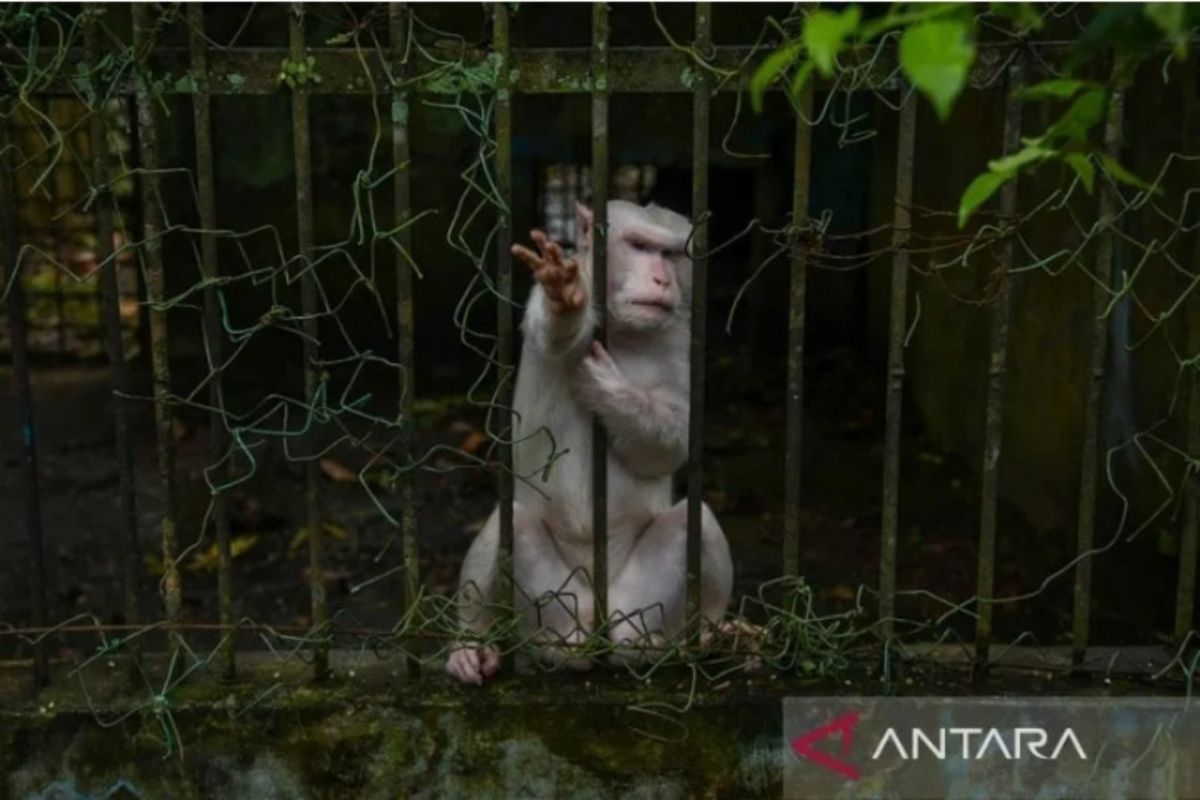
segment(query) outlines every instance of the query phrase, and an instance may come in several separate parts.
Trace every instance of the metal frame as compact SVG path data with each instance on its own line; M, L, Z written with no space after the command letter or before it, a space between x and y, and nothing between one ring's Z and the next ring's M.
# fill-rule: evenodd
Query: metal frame
M713 92L744 89L744 78L718 81L708 66L735 67L750 54L746 48L712 46L711 5L697 2L693 45L704 64L676 48L610 48L608 10L602 2L593 5L591 48L564 50L511 48L508 7L493 5L493 51L500 58L494 108L495 182L502 201L495 245L495 285L500 298L511 298L513 93L585 93L591 95L596 303L605 303L610 94L688 92L693 97L693 253L695 274L692 315L686 566L689 635L698 635L703 471L710 118ZM302 289L306 399L311 404L321 391L318 358L308 97L311 93L366 94L362 55L350 49L310 48L305 41L304 6L290 8L288 49L210 50L203 39L203 9L194 3L186 10L193 30L188 48L140 49L170 92L193 95L199 213L205 230L217 227L210 105L212 95L275 93L279 60L315 57L323 82L291 90L299 256L295 261ZM177 649L182 587L177 561L174 449L164 285L155 101L142 70L117 89L136 98L143 231L139 250L147 277L158 456L158 484L164 500L160 522L166 626ZM879 616L885 642L894 634L904 343L907 326L907 276L916 133L915 105L909 102L900 113L895 196L886 425L882 495ZM397 257L397 315L402 457L412 456L413 382L412 215L408 105L414 93L437 91L435 84L397 80L431 67L408 47L410 11L401 2L389 4L390 50L364 56L377 85L390 87ZM783 570L794 577L800 570L801 434L812 127L813 88L810 84L798 98L792 199ZM976 666L989 665L998 488L1014 248L1011 238L998 249L997 297L991 309L991 344L979 533ZM502 598L512 599L513 508L512 437L511 404L514 367L513 303L502 299L497 304L496 387L490 430L497 442ZM24 450L26 493L25 521L33 564L34 627L44 626L46 581L38 495L33 410L20 281L13 281L7 302ZM1094 324L1081 479L1078 543L1080 555L1092 549L1102 377L1106 355L1104 321ZM331 623L324 589L316 458L305 462L304 512L308 527L314 675L327 674ZM1026 51L985 45L971 80L980 88L1002 83L1008 94L1003 137L1005 154L1019 148L1021 120L1020 88L1034 69ZM132 450L127 417L119 403L114 421L125 531L120 544L128 624L136 624L136 540ZM598 421L593 466L595 625L602 631L607 621L606 449ZM219 551L218 584L224 675L235 675L234 582L221 494L213 502ZM112 255L113 205L107 186L109 162L102 117L90 119L100 261ZM416 499L412 474L403 475L398 489L405 569L404 606L409 609L419 594ZM1195 476L1188 484L1188 514L1179 577L1178 634L1190 631L1195 575L1198 506ZM215 284L221 274L215 238L201 237L207 350L213 366L221 364ZM103 271L104 321L114 389L123 393L129 384L121 343L115 271ZM8 276L18 260L16 198L10 172L0 168L0 231L4 272ZM1082 664L1088 642L1091 561L1083 557L1076 568L1073 655ZM219 368L210 385L214 454L222 457L228 438L220 412L223 401ZM885 53L866 86L876 90L901 90L891 56ZM1000 194L1001 225L1016 218L1018 184L1012 180ZM143 43L152 25L148 4L133 5L135 42ZM101 45L93 22L86 28L86 49L70 51L69 59L100 58ZM1122 104L1117 100L1105 134L1110 151L1119 146ZM1096 254L1098 275L1108 274L1114 237L1106 233ZM32 668L38 684L47 680L46 653L38 647ZM1112 216L1115 198L1109 188L1101 193L1101 216ZM1200 418L1200 391L1192 384L1191 414ZM1107 301L1106 289L1096 286L1097 309ZM1200 436L1194 424L1188 446L1194 451ZM483 61L483 52L469 51L468 60ZM602 320L596 338L606 337Z

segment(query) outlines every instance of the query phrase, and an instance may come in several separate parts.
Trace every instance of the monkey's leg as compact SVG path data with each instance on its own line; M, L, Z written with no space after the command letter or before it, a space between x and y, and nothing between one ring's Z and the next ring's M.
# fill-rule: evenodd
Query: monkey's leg
M592 623L592 594L581 575L572 572L562 558L542 519L518 504L514 504L514 568L516 584L515 599L525 630L532 630L536 642L581 642ZM494 605L498 601L499 513L495 510L470 547L463 563L458 600L461 628L479 638L485 638L494 620ZM447 663L447 671L463 682L479 684L499 669L499 655L496 647L465 639L455 644ZM555 662L565 660L560 648L548 648L544 655Z
M686 608L686 558L687 516L686 501L682 501L670 509L656 516L637 540L627 559L610 583L610 637L616 646L615 661L621 663L651 660L659 656L661 645L683 633ZM702 536L701 613L706 627L718 624L726 612L732 591L733 568L728 542L718 522L707 505L702 505Z

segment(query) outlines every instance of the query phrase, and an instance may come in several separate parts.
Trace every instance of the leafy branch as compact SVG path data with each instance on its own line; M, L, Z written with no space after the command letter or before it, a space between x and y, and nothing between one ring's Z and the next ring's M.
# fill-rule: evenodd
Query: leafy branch
M1022 101L1057 104L1064 110L1039 136L1023 139L1021 150L990 162L987 171L976 177L963 192L958 209L958 227L965 227L971 216L1010 179L1049 163L1058 163L1073 171L1089 194L1093 191L1097 165L1113 179L1146 191L1156 190L1124 167L1104 149L1095 132L1106 117L1114 92L1128 87L1139 61L1167 46L1177 60L1186 58L1188 42L1200 20L1200 7L1182 3L1130 4L1113 4L1099 9L1081 32L1066 60L1063 76L1031 86L1022 92ZM794 20L792 39L764 59L749 79L752 107L761 112L764 94L779 82L795 101L815 74L828 79L840 70L839 59L889 37L898 39L898 66L909 83L930 102L941 121L947 120L967 83L976 58L978 29L984 20L1006 22L1011 36L1020 42L1044 24L1037 3L992 3L986 13L978 14L979 6L968 3L894 3L880 16L867 19L857 4L835 11L817 8ZM1111 56L1112 66L1108 85L1083 78L1090 63L1103 56Z

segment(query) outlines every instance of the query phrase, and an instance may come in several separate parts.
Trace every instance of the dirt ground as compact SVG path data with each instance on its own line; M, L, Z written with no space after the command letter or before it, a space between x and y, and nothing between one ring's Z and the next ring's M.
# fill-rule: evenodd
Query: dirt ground
M51 620L91 611L106 621L120 621L119 567L113 547L120 520L113 446L112 398L104 365L37 369L34 385ZM878 572L882 420L876 388L848 352L836 352L813 360L807 369L802 567L825 611L852 608L860 584L876 585ZM736 599L779 573L782 527L783 399L776 381L755 380L747 364L728 359L713 366L707 436L707 495L730 540L736 568ZM903 450L899 588L928 589L955 603L974 595L978 498L975 478L964 461L930 449L914 425L907 426ZM239 614L265 623L306 625L308 619L307 548L296 537L303 517L300 468L268 449L258 454L261 470L231 498L234 539L246 548L234 561ZM397 532L357 483L325 479L320 490L324 521L328 522L326 579L332 609L351 625L389 628L395 621L404 578ZM418 483L422 581L431 591L448 592L454 587L462 554L494 504L494 476L478 468L421 473ZM0 621L19 625L28 619L31 571L23 524L23 495L11 370L0 375L0 518L9 521L0 533ZM216 577L212 538L198 530L209 498L201 474L209 462L207 429L196 422L179 431L180 544L193 546L183 573L185 615L192 620L216 620ZM1034 531L1002 504L996 588L1001 595L1028 591L1070 556L1070 536ZM150 404L129 400L135 427L139 537L143 553L139 592L143 620L158 616L158 491ZM1070 576L1026 601L997 608L997 630L1002 638L1033 634L1033 642L1060 643L1069 627ZM482 413L453 399L421 402L419 448L442 444L470 449L481 446ZM1128 608L1126 618L1104 618L1108 637L1153 638L1137 608ZM947 606L919 596L900 597L900 615L922 620L942 613ZM348 448L331 454L336 463L357 471L365 456ZM971 617L961 614L952 627L965 636L973 627ZM1 644L0 654L12 654L12 644ZM454 466L443 458L434 467Z

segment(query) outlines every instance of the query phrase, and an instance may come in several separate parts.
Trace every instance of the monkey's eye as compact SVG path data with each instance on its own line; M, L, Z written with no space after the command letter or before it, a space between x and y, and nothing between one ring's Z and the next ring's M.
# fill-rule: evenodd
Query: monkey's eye
M653 252L654 248L646 242L638 239L631 239L630 241L631 245L636 252L643 253Z
M662 252L663 258L669 260L677 258L681 254L680 251L675 250L671 249L667 249Z

